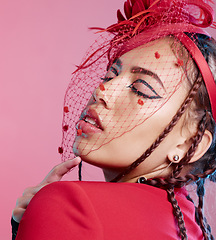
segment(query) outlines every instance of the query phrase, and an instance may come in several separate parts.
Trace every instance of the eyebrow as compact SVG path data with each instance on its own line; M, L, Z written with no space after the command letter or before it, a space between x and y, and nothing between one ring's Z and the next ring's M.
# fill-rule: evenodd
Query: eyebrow
M131 73L138 73L151 76L152 77L157 80L158 83L162 86L165 91L166 91L164 86L161 80L157 74L151 71L144 68L138 67L132 67L131 69Z
M119 58L117 59L113 62L113 64L110 69L113 73L114 71L114 75L115 73L117 77L120 73L122 69L122 63L120 59ZM112 66L115 65L115 68Z

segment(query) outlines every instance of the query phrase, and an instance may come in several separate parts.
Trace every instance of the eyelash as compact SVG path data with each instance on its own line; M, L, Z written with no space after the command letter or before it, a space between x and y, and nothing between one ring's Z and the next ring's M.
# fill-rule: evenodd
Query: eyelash
M162 97L160 96L159 96L155 90L145 81L141 79L138 79L128 86L130 88L131 88L132 91L139 96L142 96L143 98L154 99L158 99ZM151 90L155 95L153 96L147 95L141 92L137 89L134 86L135 83L141 83L143 84Z
M107 82L111 80L117 76L118 76L118 72L117 69L116 69L112 66L109 70L107 74L110 72L114 74L114 76L112 77L107 77L105 76L104 78L100 78L102 81Z
M102 81L107 82L113 79L114 78L105 77L104 78L100 78Z
M117 77L118 75L118 71L115 67L111 66L110 71L116 75Z

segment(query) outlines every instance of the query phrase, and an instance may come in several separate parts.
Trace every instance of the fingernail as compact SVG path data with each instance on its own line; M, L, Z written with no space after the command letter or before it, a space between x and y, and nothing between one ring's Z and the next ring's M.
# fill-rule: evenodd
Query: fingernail
M77 156L75 159L79 161L81 161L81 157Z
M74 163L75 160L80 162L81 160L81 158L79 156L72 159L69 159L69 161L73 161Z

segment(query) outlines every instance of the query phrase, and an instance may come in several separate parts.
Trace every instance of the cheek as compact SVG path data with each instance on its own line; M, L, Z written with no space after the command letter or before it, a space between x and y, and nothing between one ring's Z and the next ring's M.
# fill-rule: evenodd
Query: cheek
M136 159L142 155L145 151L154 141L160 133L162 128L160 126L159 128L150 121L149 121L135 128L129 132L124 134L120 137L113 139L108 143L101 146L98 150L89 152L87 155L82 157L84 161L99 167L122 168L126 167L133 163ZM154 131L151 130L154 129Z

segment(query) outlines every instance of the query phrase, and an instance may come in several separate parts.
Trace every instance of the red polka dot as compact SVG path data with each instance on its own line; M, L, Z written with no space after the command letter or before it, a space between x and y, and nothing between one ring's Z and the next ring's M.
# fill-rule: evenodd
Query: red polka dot
M145 103L140 99L138 99L138 103L139 105L143 105Z
M68 125L64 125L66 126L63 126L63 130L66 131L68 130Z
M69 110L67 106L64 107L64 112L67 113L69 112Z
M58 151L61 155L63 152L63 148L61 147L60 148L59 146Z
M179 59L178 58L176 65L177 66L183 66L183 60Z
M103 91L105 90L104 84L102 82L99 86L100 90Z
M155 58L158 59L160 58L160 54L157 52L155 52Z
M82 131L83 130L79 129L77 131L77 136L78 136L82 135Z

